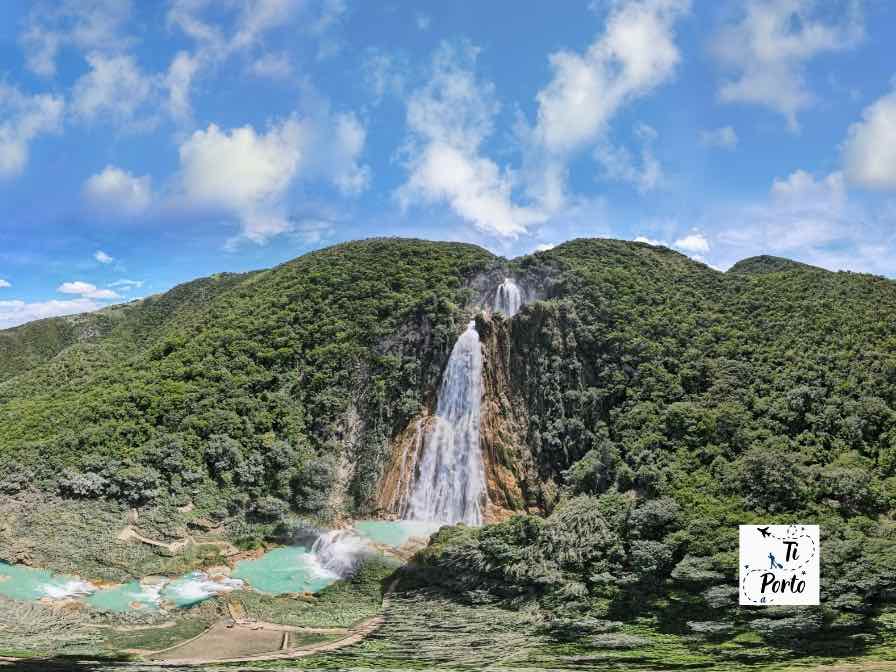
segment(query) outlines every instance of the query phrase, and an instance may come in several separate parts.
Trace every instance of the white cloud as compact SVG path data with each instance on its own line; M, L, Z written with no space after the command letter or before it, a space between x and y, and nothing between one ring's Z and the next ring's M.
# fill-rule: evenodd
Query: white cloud
M785 179L774 179L771 189L771 195L776 203L790 207L801 208L810 204L814 207L823 208L833 212L841 212L846 199L846 194L843 176L840 172L832 173L820 180L804 170L796 170Z
M548 251L556 247L556 243L542 243L537 245L534 249L535 252L541 252Z
M171 0L166 16L169 27L176 27L196 43L193 50L182 50L172 59L162 84L167 91L167 109L174 119L181 123L189 122L192 117L191 93L193 85L202 72L223 63L236 54L247 54L256 49L263 49L266 35L272 31L296 22L298 16L307 19L301 23L319 42L319 56L335 52L337 43L328 37L328 31L338 24L346 9L344 0L322 0L318 3L310 3L299 0L248 0L238 3L215 3L208 0ZM266 54L252 62L247 68L255 75L270 77L287 77L291 72L291 64L281 55ZM225 12L235 9L229 32L205 17L206 12L219 11L223 8Z
M845 174L850 181L865 187L876 189L896 189L896 91L877 100L862 112L862 121L851 125L843 148Z
M369 48L365 53L362 68L362 72L366 86L371 90L373 104L378 105L386 95L402 96L406 87L407 72L409 68L407 61L399 55L376 48Z
M704 235L699 232L694 232L674 241L673 246L686 252L697 255L708 253L710 249L710 244ZM697 260L703 260L699 256Z
M467 43L456 49L444 44L435 55L430 79L426 85L412 93L407 101L407 123L411 136L406 147L408 180L396 193L403 208L413 203L430 204L444 202L458 215L483 231L495 235L512 237L524 232L529 224L544 219L541 214L530 209L516 206L512 201L514 175L481 154L481 146L492 131L493 119L499 108L491 83L477 81L473 70L478 51Z
M108 264L114 261L115 258L101 250L97 250L93 256L95 260L102 264Z
M264 134L258 134L253 127L247 126L227 132L212 124L205 130L198 130L180 146L181 178L185 195L190 202L204 206L218 207L239 216L245 237L259 243L289 229L289 223L284 215L281 199L298 171L308 140L306 131L296 119L289 119L271 128Z
M0 288L8 288L12 286L11 283L4 279L0 278Z
M232 42L232 48L239 49L249 47L258 43L267 31L280 27L292 20L301 6L300 0L256 0L244 3L240 15L237 19L237 27Z
M104 307L104 304L88 298L80 298L69 300L51 300L43 302L27 302L19 300L0 301L0 329L11 328L31 321L53 317L94 311Z
M186 205L219 211L240 220L242 237L260 244L295 227L286 214L288 189L299 180L322 180L330 183L346 195L355 195L367 188L370 178L370 169L359 161L366 141L366 129L353 113L332 113L328 103L308 92L313 110L303 119L295 115L271 125L264 134L249 125L227 131L211 123L206 130L197 130L180 145L180 190Z
M261 56L252 62L249 68L249 72L258 77L274 79L285 79L291 76L293 71L291 63L287 54L282 53L266 53Z
M125 292L140 288L144 285L144 281L131 280L127 279L121 279L109 284L110 287L117 288Z
M86 181L83 189L85 197L94 207L101 210L130 215L137 215L145 212L152 202L152 188L150 176L137 177L115 166L108 165L100 173L90 176Z
M838 3L841 7L848 5L847 11L827 12L827 4L808 0L749 0L740 20L723 28L714 40L712 47L722 66L734 74L719 87L718 96L721 101L763 105L785 116L791 129L798 130L797 114L812 105L815 99L806 81L805 64L820 53L845 49L854 46L862 37L864 25L857 0ZM837 19L827 22L824 16L834 14Z
M415 15L415 22L418 29L422 31L426 31L430 28L431 22L431 17L423 12L417 12Z
M639 192L645 193L660 186L664 177L662 167L653 153L653 142L657 136L656 130L645 124L639 124L635 130L635 134L641 141L640 165L625 146L614 146L607 142L602 142L595 149L593 156L602 167L605 178L619 181L628 182L636 186Z
M529 193L550 211L561 207L566 197L566 161L568 156L601 140L610 120L619 109L634 99L645 95L672 77L681 57L674 41L674 23L690 8L687 0L634 0L614 4L603 31L583 54L570 51L557 52L549 56L554 79L537 94L538 110L535 128L525 131L531 146L528 171Z
M199 58L186 51L179 51L172 60L163 81L164 87L167 91L167 108L170 115L179 122L188 122L192 117L192 106L190 98L192 83L201 66Z
M34 2L26 19L21 41L25 51L27 68L40 76L53 76L56 71L56 60L60 50L68 46L83 50L120 49L130 42L120 31L133 13L133 3L129 0L53 0L48 2Z
M144 74L130 55L105 55L99 52L93 52L86 56L90 70L75 82L72 93L72 112L82 120L92 120L102 116L108 117L121 124L135 125L138 110L152 97L156 85L152 77ZM143 126L152 122L142 121Z
M725 221L729 224L715 235L715 257L731 262L754 254L777 254L835 270L842 269L891 274L896 273L893 230L896 212L850 200L844 182L844 177L839 171L820 177L799 169L785 178L775 180L771 186L768 201L731 207L711 215L712 221Z
M86 294L97 290L96 286L82 281L72 281L70 282L66 282L60 285L56 290L62 293L73 294Z
M58 131L61 124L64 105L62 98L47 94L26 95L15 88L0 82L0 179L14 177L23 172L28 160L30 143L40 135Z
M61 284L57 289L58 292L68 294L76 294L81 295L83 299L106 300L122 298L117 293L109 289L99 289L93 284L82 281L69 281Z
M645 243L652 246L663 246L667 247L668 245L665 241L654 239L641 235L634 238L634 242L638 242Z
M731 150L735 149L738 143L738 137L734 128L730 126L726 126L715 129L700 131L700 141L704 146Z

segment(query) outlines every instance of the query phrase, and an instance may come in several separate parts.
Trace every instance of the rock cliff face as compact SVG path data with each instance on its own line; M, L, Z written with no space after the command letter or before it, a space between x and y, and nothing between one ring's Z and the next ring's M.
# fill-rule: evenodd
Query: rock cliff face
M513 322L502 315L485 310L476 315L476 328L479 334L483 358L480 439L485 474L488 502L485 512L485 522L500 521L519 511L543 511L553 485L549 481L547 493L538 477L538 471L527 443L527 400L518 393L524 389L511 371ZM377 516L400 517L405 513L402 504L406 500L415 476L416 467L424 446L424 439L432 426L435 409L435 395L430 393L422 410L390 441L388 462L370 507ZM480 296L488 297L488 289L484 288Z

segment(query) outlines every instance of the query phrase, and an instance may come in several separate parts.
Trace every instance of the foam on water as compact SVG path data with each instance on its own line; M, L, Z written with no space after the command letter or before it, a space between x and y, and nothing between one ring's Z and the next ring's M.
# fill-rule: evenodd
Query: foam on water
M193 605L213 596L239 589L244 586L244 581L236 578L222 578L218 580L212 580L205 572L195 571L179 579L173 581L164 586L161 591L161 599L169 601L180 607Z
M326 532L321 534L314 543L311 550L313 561L318 563L323 570L333 574L340 578L346 578L352 575L365 555L370 552L370 548L366 540L353 531L344 529Z
M45 595L52 599L64 599L89 595L97 590L96 586L89 582L77 579L73 579L60 583L48 583L43 585L42 589Z

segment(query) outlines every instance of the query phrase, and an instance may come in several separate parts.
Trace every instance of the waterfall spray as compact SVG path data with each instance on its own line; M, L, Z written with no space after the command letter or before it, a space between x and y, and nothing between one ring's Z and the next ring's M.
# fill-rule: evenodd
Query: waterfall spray
M357 568L366 553L370 551L368 543L353 531L340 529L329 531L321 534L312 545L311 554L322 569L340 578L346 578L352 575Z

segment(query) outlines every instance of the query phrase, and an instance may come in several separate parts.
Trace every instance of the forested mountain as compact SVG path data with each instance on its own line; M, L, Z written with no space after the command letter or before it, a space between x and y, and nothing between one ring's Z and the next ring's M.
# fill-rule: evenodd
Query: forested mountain
M157 297L88 316L39 322L0 333L0 484L7 494L32 486L74 500L117 500L136 507L191 500L271 521L295 513L330 518L375 512L374 497L386 477L392 444L433 397L452 344L498 278L512 273L534 298L511 320L494 317L482 329L502 356L507 400L499 413L529 465L516 470L523 498L512 506L531 512L484 528L443 529L407 575L408 580L442 586L463 599L537 608L551 637L561 638L605 633L611 622L649 613L662 627L720 641L756 634L780 646L807 639L853 647L878 636L896 589L896 283L876 276L831 272L773 257L748 258L723 274L665 248L612 240L577 240L510 262L471 245L377 238L328 248L260 273L199 280ZM811 522L822 526L823 605L816 609L737 609L737 524ZM514 453L500 458L513 473Z

